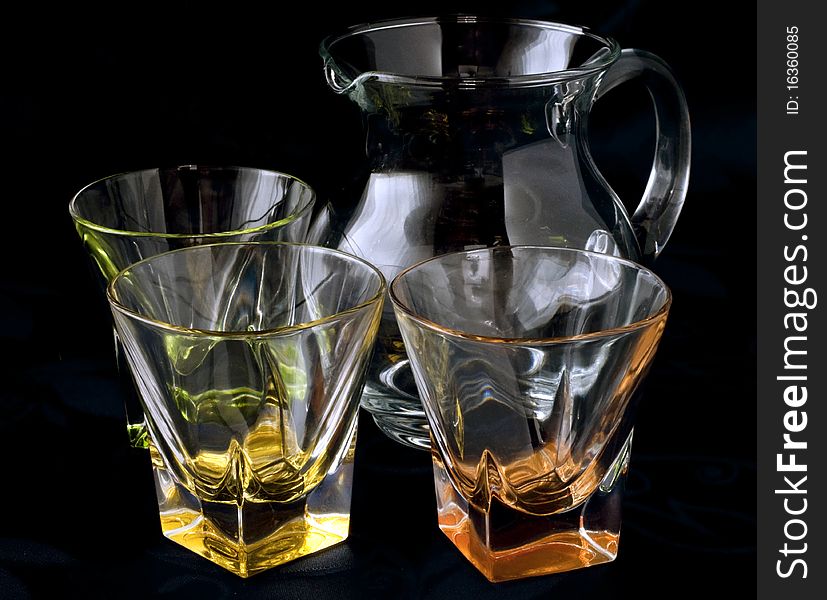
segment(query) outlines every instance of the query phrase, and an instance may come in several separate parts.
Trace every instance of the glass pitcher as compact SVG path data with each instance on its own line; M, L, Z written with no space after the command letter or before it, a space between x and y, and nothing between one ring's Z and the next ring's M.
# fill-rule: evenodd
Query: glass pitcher
M444 252L505 245L539 245L584 248L650 263L670 238L684 201L690 165L689 117L683 94L666 64L654 55L637 50L622 50L615 41L578 27L538 21L456 16L386 21L356 27L322 42L321 51L327 83L336 93L345 95L360 107L364 121L369 172L360 195L328 205L314 225L310 238L362 257L377 266L389 281L406 266ZM643 198L631 215L594 165L589 149L587 131L589 113L595 101L618 84L639 76L653 99L657 125L655 157ZM386 307L362 402L382 430L392 438L414 447L429 448L429 432L390 303Z

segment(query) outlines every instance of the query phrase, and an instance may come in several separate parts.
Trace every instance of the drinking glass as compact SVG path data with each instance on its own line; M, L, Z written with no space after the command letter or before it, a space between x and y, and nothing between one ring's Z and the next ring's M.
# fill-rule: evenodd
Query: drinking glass
M163 535L243 578L337 543L348 536L355 437L359 400L382 309L385 285L381 274L366 262L339 251L304 245L277 243L209 244L163 253L132 265L115 277L107 289L115 326L138 390L146 419Z
M568 570L614 560L617 553L621 520L621 497L630 454L636 399L635 391L650 366L665 324L671 300L669 289L652 272L626 259L582 250L545 247L502 247L448 254L422 262L400 273L391 284L390 294L430 426L439 527L474 565L492 582Z
M100 280L104 287L124 268L144 258L174 249L216 242L273 241L304 242L316 195L311 188L292 176L277 172L251 168L186 165L172 168L152 169L115 175L92 183L78 192L69 205L69 211L83 244L102 276ZM125 386L124 401L130 442L137 447L147 447L146 432L137 399L131 384ZM119 371L126 372L117 335L115 345Z

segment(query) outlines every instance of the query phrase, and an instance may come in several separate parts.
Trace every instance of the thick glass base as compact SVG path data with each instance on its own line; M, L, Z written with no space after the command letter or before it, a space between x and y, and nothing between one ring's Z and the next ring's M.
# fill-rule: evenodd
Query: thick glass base
M145 418L134 380L128 365L125 352L117 333L113 327L116 364L121 387L125 413L127 434L130 446L141 449L149 448L148 431L145 422Z
M322 550L346 539L349 531L353 462L353 444L342 463L332 471L307 495L295 502L285 503L245 500L240 503L213 502L199 498L174 478L164 465L155 449L150 445L163 534L168 538L241 577L248 577L270 568Z
M430 430L424 410L414 387L410 393L390 386L369 382L365 386L361 400L361 406L370 413L379 429L391 439L404 445L421 450L431 450ZM409 363L406 359L386 370L388 372L392 371L397 374L398 380L400 371L412 379ZM384 381L389 381L391 377L385 377Z
M395 441L407 446L421 450L430 450L430 431L424 411L418 398L394 397L383 395L372 394L365 392L361 400L361 406L371 414L376 424L383 433Z
M455 491L440 460L435 457L434 468L439 527L467 559L490 581L496 582L573 570L612 561L617 557L621 519L621 504L626 468L616 471L608 485L602 484L583 504L564 512L545 516L529 515L507 506L494 498L488 510L484 511L472 505Z
M147 429L145 424L143 421L139 423L127 423L127 434L130 446L140 449L149 449L149 438Z

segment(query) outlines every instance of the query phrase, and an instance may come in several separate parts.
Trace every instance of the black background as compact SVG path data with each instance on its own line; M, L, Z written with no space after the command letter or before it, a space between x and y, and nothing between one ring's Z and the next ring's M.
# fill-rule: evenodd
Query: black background
M519 2L506 6L431 2L342 4L331 10L312 2L287 5L234 2L215 8L193 3L124 3L97 10L32 8L4 20L0 98L0 145L3 151L0 301L2 501L0 517L0 597L133 597L392 598L597 597L609 595L661 598L666 595L753 596L755 582L755 5L704 1L683 4L628 0L624 2ZM148 457L125 444L118 385L114 375L109 317L67 213L68 200L86 183L116 172L186 163L231 164L272 168L300 176L326 197L347 183L363 151L358 110L326 89L317 50L320 39L346 26L378 18L441 12L500 13L587 25L627 46L651 50L671 64L687 95L693 126L693 166L687 203L672 240L655 267L674 291L674 306L639 415L626 501L620 555L614 563L573 573L493 586L466 562L437 529L429 457L386 441L365 414L361 416L350 540L334 549L243 581L165 539L160 534ZM595 106L591 136L598 163L620 196L633 205L643 188L651 158L654 125L645 92L627 84Z

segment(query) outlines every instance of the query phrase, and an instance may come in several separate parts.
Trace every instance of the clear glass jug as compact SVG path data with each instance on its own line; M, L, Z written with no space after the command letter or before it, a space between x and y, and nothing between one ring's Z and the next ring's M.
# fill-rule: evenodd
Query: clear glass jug
M346 95L363 110L369 172L361 195L328 206L314 225L310 238L357 255L378 266L389 280L408 265L445 252L503 245L539 245L585 248L650 263L663 249L676 223L685 196L690 164L690 129L685 97L665 63L654 55L637 50L622 50L614 40L568 25L536 21L455 17L387 21L356 27L322 42L325 77L334 92ZM631 215L594 165L587 140L588 115L594 102L616 85L639 76L653 99L657 126L655 156L644 196ZM390 303L387 304L362 402L382 430L392 438L415 447L429 448L429 432Z

